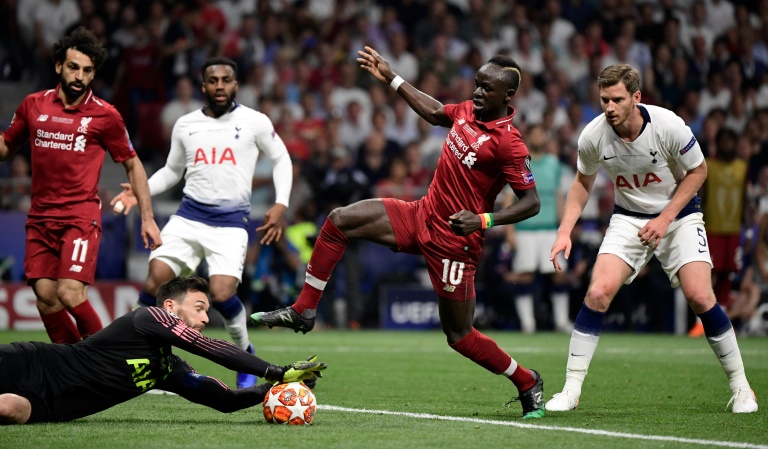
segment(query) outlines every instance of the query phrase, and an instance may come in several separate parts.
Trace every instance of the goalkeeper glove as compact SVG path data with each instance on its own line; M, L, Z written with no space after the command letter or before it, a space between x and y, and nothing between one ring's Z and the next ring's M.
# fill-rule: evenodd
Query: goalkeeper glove
M313 377L317 378L322 377L321 371L325 370L328 366L323 362L317 362L317 356L313 355L306 360L299 361L285 367L282 380L284 382L295 382L308 380Z
M264 378L273 383L283 383L307 381L312 378L322 377L321 371L326 369L327 365L323 362L316 362L317 357L313 355L306 360L299 361L289 365L285 366L270 365L265 374Z

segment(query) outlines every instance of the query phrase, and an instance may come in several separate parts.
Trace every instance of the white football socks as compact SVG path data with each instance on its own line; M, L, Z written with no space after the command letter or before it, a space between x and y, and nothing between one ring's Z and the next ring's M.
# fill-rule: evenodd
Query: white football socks
M237 315L230 319L224 319L225 327L234 343L242 349L247 350L250 344L249 338L247 330L246 311L243 307Z
M599 339L599 335L594 335L586 334L573 330L569 348L569 354L566 369L566 381L563 390L569 390L577 396L581 395L581 388L587 374L589 365L596 349Z
M737 393L739 389L748 390L750 389L749 383L746 377L743 363L734 330L731 328L725 333L707 339L729 380L730 387L733 394Z

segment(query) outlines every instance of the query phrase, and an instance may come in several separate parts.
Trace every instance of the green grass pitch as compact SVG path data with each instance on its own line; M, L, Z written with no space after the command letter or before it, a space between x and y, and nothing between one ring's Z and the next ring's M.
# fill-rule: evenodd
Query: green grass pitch
M104 412L71 423L0 427L0 448L206 448L622 448L696 448L705 447L768 448L768 338L739 339L748 376L761 404L758 413L737 416L724 409L730 397L727 380L705 340L663 335L603 334L576 412L552 413L540 420L522 420L520 404L502 407L516 392L508 380L490 374L451 350L440 332L317 331L304 335L282 329L254 330L250 334L260 357L284 365L315 353L330 366L315 391L320 407L313 426L297 427L265 424L260 406L226 415L172 396L143 396ZM547 400L563 386L569 336L556 334L524 335L506 332L487 333L524 366L539 370L544 380ZM202 374L215 376L229 384L234 384L234 374L201 358L178 352ZM42 332L0 332L0 343L22 340L46 340ZM211 329L206 335L224 339L225 332Z

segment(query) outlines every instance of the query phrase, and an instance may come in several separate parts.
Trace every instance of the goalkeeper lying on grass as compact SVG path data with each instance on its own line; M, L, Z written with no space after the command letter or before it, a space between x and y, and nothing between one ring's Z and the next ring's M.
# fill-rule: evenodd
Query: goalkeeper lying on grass
M96 413L138 396L147 391L156 388L176 393L193 402L208 406L225 413L261 404L271 384L263 384L239 390L232 390L215 378L196 373L191 366L171 352L173 346L203 357L234 371L252 373L272 382L304 381L311 389L326 366L314 357L286 366L273 365L226 341L207 338L200 333L208 321L208 283L200 277L177 277L162 285L158 292L159 306L139 309L120 317L107 327L78 343L70 345L33 342L18 342L0 346L0 423L15 424L68 421Z

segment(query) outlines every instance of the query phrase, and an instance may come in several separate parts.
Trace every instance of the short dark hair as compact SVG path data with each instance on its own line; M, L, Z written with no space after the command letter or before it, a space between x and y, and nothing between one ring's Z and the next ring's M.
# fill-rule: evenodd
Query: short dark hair
M66 61L67 49L74 49L88 56L93 62L95 69L99 69L108 57L108 53L96 36L84 27L79 27L68 35L61 38L52 46L53 61L62 64Z
M224 57L211 57L206 60L201 67L201 75L202 79L205 79L205 73L208 67L215 65L227 65L233 68L234 74L236 79L238 75L238 67L236 62L231 59Z
M187 277L177 276L160 285L157 292L157 306L161 308L165 299L171 299L181 303L188 292L201 292L208 295L209 289L209 285L207 281L201 277L193 276Z
M519 65L513 58L505 55L496 55L488 60L488 64L493 64L501 67L507 82L509 88L517 91L520 84L522 73L521 67Z

